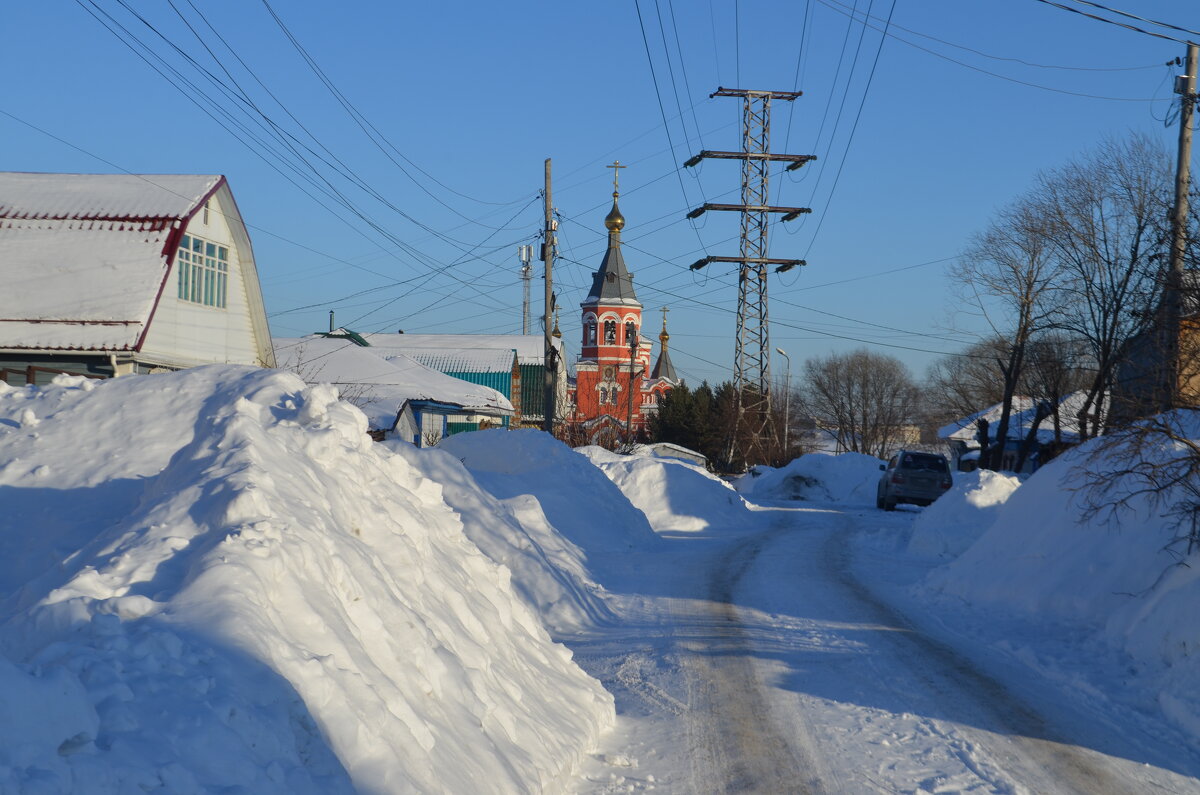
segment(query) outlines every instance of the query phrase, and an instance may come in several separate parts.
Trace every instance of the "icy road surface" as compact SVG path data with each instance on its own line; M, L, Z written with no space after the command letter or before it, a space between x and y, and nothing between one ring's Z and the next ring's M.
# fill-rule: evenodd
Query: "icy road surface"
M616 696L621 726L579 781L579 792L784 793L1200 793L1197 750L1155 726L1146 727L1105 698L1081 699L998 653L985 637L951 633L935 617L907 615L875 593L888 578L889 556L854 541L871 531L902 528L912 515L830 508L768 508L754 514L760 522L749 527L675 536L636 593L626 594L623 621L594 637L569 640L578 661Z

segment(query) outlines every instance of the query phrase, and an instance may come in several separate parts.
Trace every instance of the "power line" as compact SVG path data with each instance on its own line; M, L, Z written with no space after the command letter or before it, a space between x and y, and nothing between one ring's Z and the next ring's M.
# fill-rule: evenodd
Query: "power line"
M894 33L889 34L891 38L933 56L977 72L1009 82L1054 93L1100 100L1124 102L1155 102L1156 98L1115 97L1068 90L1019 79L994 72L954 58L901 37ZM829 0L816 0L830 9L846 16L852 16L849 12L830 4ZM864 22L873 29L880 30L879 28ZM1049 0L1036 0L1040 2L1049 2ZM1071 11L1076 9L1065 8Z
M1117 14L1121 16L1186 33L1193 35L1200 36L1200 32L1171 24L1158 21L1139 16L1126 12L1111 8L1089 0L1072 0L1076 3L1089 6Z
M663 124L670 148L672 161L676 164L675 172L685 203L690 204L676 157L676 148L674 144L662 99L651 52L649 45L641 12L639 0L635 0L635 8L637 15L650 70L656 98L663 120ZM704 244L700 237L699 232L693 223L692 228L703 248Z
M1157 68L1159 64L1152 64L1130 67L1086 67L1037 63L1018 58L994 55L966 46L911 29L892 22L890 27L910 34L993 60L1016 63L1034 68L1074 71L1107 72L1147 70ZM844 13L852 10L845 3L838 0L816 0L834 11L840 10L832 6L837 6L845 10L838 13ZM867 18L882 22L881 18L868 15Z
M1036 0L1039 2L1095 20L1154 37L1184 44L1194 44L1194 42L1151 31L1104 17L1093 14L1050 0ZM1195 35L1200 35L1188 30L1171 25L1145 20L1157 25L1183 31ZM1130 18L1143 19L1124 12L1114 12ZM1111 10L1094 3L1086 3L1091 6Z
M866 82L857 112L831 188L823 204L822 211L806 252L805 257L811 251L832 203L833 197L837 187L851 146L861 118L862 113L887 35L887 30L894 12L896 0L892 0L888 16L872 66Z

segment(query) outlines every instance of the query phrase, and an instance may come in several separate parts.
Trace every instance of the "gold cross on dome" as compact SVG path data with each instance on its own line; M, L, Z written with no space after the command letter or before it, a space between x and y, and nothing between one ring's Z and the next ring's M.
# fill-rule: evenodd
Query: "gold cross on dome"
M667 317L667 313L671 310L666 306L662 306L661 310L663 317L663 326L664 330L666 329Z
M619 169L627 168L628 166L619 165L619 160L614 160L613 164L606 165L605 167L614 169L614 191L618 191L619 189L618 185Z

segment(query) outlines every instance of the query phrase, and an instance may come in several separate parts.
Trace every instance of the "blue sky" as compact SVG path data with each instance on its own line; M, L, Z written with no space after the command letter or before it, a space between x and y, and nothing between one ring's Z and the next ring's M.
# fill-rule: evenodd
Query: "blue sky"
M737 201L738 163L710 160L694 171L677 166L700 149L739 149L740 101L708 97L718 86L804 91L800 100L774 105L772 150L820 157L796 174L772 174L774 202L814 208L812 214L771 230L771 256L807 259L807 267L771 278L771 344L787 350L795 373L809 356L861 347L898 356L919 376L940 354L961 351L981 331L978 320L960 311L945 268L996 210L1028 188L1037 172L1085 153L1107 137L1146 132L1173 148L1177 130L1164 124L1173 101L1170 61L1185 48L1029 0L891 0L798 0L792 2L647 0L612 3L420 3L229 0L44 0L7 7L0 53L8 80L0 102L1 170L225 174L250 227L274 334L289 337L326 327L330 309L355 330L445 333L519 333L521 297L516 246L537 241L543 159L553 158L553 199L562 221L555 278L565 339L578 352L578 305L603 254L613 159L620 159L627 259L651 330L668 305L673 360L690 383L731 378L737 296L732 266L715 264L697 275L687 267L704 254L737 255L738 221L733 213L710 213L692 224L684 214L704 201ZM108 14L194 85L174 86L100 23ZM1196 28L1181 3L1153 0L1129 8L1140 15ZM288 38L272 11L347 103L340 102ZM270 129L309 162L282 161ZM195 65L249 97L223 95ZM534 312L540 312L541 281L534 281Z

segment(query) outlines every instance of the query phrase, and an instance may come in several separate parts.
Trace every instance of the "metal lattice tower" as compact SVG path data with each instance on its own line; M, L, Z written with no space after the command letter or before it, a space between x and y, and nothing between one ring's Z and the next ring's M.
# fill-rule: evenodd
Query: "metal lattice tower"
M731 437L741 460L748 464L765 462L775 433L771 409L769 320L767 294L767 265L774 265L779 273L805 263L801 260L771 259L768 254L769 213L783 213L782 220L789 221L811 209L769 205L769 173L771 161L785 161L791 171L816 157L809 155L771 154L769 150L771 100L793 101L802 92L744 90L720 88L710 96L739 97L743 99L742 152L703 151L684 164L691 167L704 158L737 159L742 161L741 205L707 203L687 215L693 219L708 210L738 211L741 215L741 244L739 257L705 257L691 266L694 271L712 262L731 262L739 265L738 289L739 293L735 347L734 384L738 401L737 424Z

